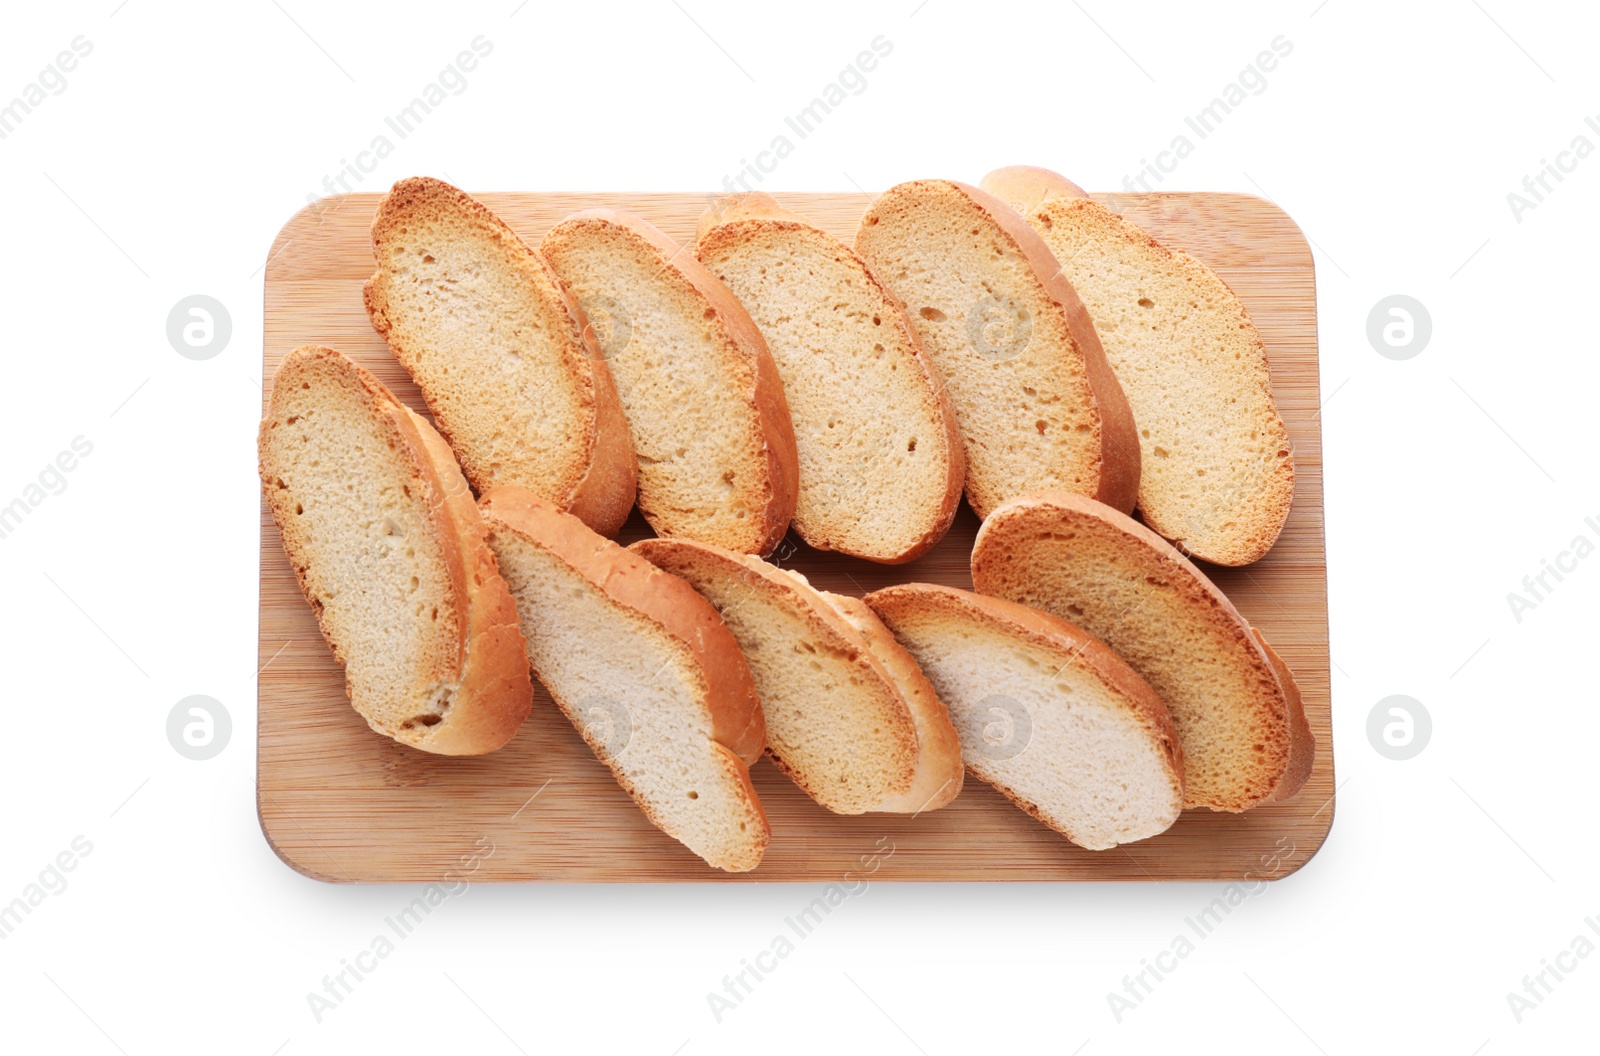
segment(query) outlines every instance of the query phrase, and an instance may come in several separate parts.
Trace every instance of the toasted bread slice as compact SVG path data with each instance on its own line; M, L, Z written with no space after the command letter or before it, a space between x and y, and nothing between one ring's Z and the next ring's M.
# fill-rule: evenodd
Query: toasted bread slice
M760 332L734 296L686 250L636 215L601 209L574 214L547 233L540 246L592 322L608 333L602 347L616 381L638 456L640 510L658 534L703 540L741 552L767 554L783 537L795 511L798 455L781 381Z
M1262 557L1276 541L1291 508L1295 476L1290 437L1274 400L1265 344L1240 300L1208 266L1185 252L1163 246L1140 227L1095 201L1074 184L1047 170L1015 166L989 173L982 186L1015 206L1048 245L1091 316L1107 356L1122 385L1139 429L1142 463L1138 502L1145 523L1189 554L1221 565L1245 565Z
M1059 492L1019 497L995 510L979 530L972 558L973 582L979 592L1020 602L1070 620L1105 642L1151 685L1171 711L1186 757L1186 806L1237 812L1271 799L1291 766L1291 697L1253 631L1227 598L1183 555L1149 529L1125 515L1080 496Z
M905 584L877 591L864 598L921 666L953 717L968 770L998 788L1024 810L1083 848L1101 850L1153 836L1167 829L1178 818L1183 802L1184 760L1170 715L1154 691L1105 645L1068 622L1016 604L945 586Z
M1140 471L1138 439L1129 407L1104 355L1088 315L1043 242L1014 210L983 190L950 181L924 180L900 184L877 198L863 217L855 248L906 309L916 331L948 388L966 447L968 500L981 517L1008 498L1039 489L1063 489L1087 495L1127 512L1134 508Z
M743 654L713 608L692 587L590 530L578 520L522 488L500 488L485 494L481 503L492 545L516 600L530 663L558 706L654 824L719 870L746 871L759 864L771 831L747 770L765 748L765 723Z
M888 674L910 708L918 739L918 754L912 786L903 796L886 800L881 811L918 814L948 805L960 792L965 781L960 742L945 704L940 700L920 667L871 609L862 600L825 591L816 592L860 635L868 650Z
M1299 792L1310 778L1315 762L1315 737L1304 709L1302 694L1290 668L1255 627L1252 632L1272 666L1285 692L1289 710L1289 758L1284 774L1266 801L1275 802L1287 800Z
M399 181L379 205L371 230L377 270L364 286L364 300L373 325L418 384L440 430L454 448L467 478L480 493L497 485L522 486L566 509L603 534L614 534L632 509L636 488L636 465L629 432L610 372L574 301L547 262L486 207L451 185L428 177Z
M802 578L751 556L688 540L648 539L630 548L663 570L683 578L713 604L743 649L766 716L768 749L778 767L822 806L837 813L852 814L902 808L915 782L919 748L916 725L910 707L893 680L853 628Z
M958 507L965 476L964 452L949 399L902 308L852 250L758 191L715 202L702 219L696 249L698 257L738 297L761 331L781 377L794 427L799 463L799 491L793 527L808 545L884 563L901 563L922 555L944 536Z
M258 443L262 488L299 583L344 674L352 705L375 731L418 749L446 755L475 755L495 750L510 740L530 710L532 688L513 602L485 539L484 525L450 449L426 421L403 405L368 372L332 349L306 345L289 353L277 371Z

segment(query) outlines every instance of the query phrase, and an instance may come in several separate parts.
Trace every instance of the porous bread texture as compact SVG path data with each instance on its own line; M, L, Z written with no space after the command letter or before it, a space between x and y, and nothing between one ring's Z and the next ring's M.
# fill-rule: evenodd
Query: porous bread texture
M290 352L277 371L258 441L262 487L297 579L344 674L351 704L374 730L412 747L439 754L472 755L499 749L516 731L530 709L532 690L513 602L498 569L465 481L442 438L360 366L327 347L305 346Z
M522 486L566 509L603 535L615 534L631 510L636 490L636 465L627 424L608 368L578 308L549 264L485 206L451 185L428 177L399 181L380 203L371 228L376 271L364 286L364 303L374 326L419 387L439 427L456 452L466 477L480 493L498 485Z
M916 775L919 745L911 710L888 674L853 630L803 578L750 556L690 540L652 539L638 541L630 548L660 568L686 580L716 608L743 651L759 694L767 725L768 750L777 766L823 807L841 815L883 810L909 793Z
M817 592L860 636L873 657L883 666L910 709L918 739L918 755L912 785L904 795L884 800L881 811L917 814L947 806L964 787L964 770L959 739L946 707L917 663L863 600L821 590Z
M1183 804L1184 760L1170 716L1153 690L1100 642L1066 622L1001 600L929 584L908 584L882 589L864 598L922 667L955 723L967 767L975 776L992 784L1025 811L1085 849L1102 850L1160 834L1177 819Z
M1290 762L1290 702L1278 675L1248 625L1229 601L1189 560L1153 532L1117 511L1066 492L1022 496L996 509L979 530L972 557L973 583L979 592L1019 602L1069 620L1103 641L1148 682L1170 710L1182 743L1186 762L1185 806L1239 812L1268 800L1283 779Z
M1018 166L985 176L984 187L1016 205L1054 254L1092 318L1107 357L1123 387L1139 428L1142 462L1138 504L1145 523L1189 554L1221 565L1238 566L1256 561L1270 550L1286 522L1293 498L1295 476L1291 440L1275 403L1265 345L1242 302L1208 266L1188 253L1162 245L1142 228L1088 197L1075 185L1047 171Z
M588 316L608 333L602 348L615 378L639 462L639 509L658 534L705 540L740 552L768 554L784 536L795 509L797 465L794 436L779 376L757 328L731 293L684 248L638 217L610 210L588 210L569 217L546 234L540 247Z
M757 191L714 203L703 218L696 247L698 257L740 300L762 333L782 380L798 449L799 491L793 527L807 544L883 563L903 563L924 554L945 535L959 503L965 473L964 452L949 400L903 310L853 250Z
M1042 241L1010 207L980 189L951 181L923 180L900 184L876 198L864 216L856 237L856 250L902 304L950 394L966 450L968 500L980 516L1013 496L1039 489L1063 489L1089 495L1129 512L1134 508L1139 476L1139 449L1132 416L1083 307Z
M746 872L761 862L771 831L747 770L765 746L762 713L741 652L711 606L691 588L521 488L491 490L481 501L491 543L517 602L529 663L565 715L655 825L718 869Z

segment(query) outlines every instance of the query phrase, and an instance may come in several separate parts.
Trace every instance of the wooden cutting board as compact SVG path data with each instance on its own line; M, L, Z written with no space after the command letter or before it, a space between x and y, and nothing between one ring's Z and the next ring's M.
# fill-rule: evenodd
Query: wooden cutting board
M1294 508L1283 535L1267 558L1243 570L1205 568L1249 620L1263 631L1296 674L1319 747L1315 770L1306 788L1289 802L1235 815L1192 810L1160 837L1102 853L1076 848L973 778L951 806L918 816L833 816L810 800L764 759L753 768L754 782L771 821L771 845L759 869L736 877L716 871L649 824L540 688L529 719L508 746L485 757L445 759L405 747L370 731L349 705L341 675L298 588L264 504L261 523L258 804L263 833L284 861L307 876L329 881L701 881L982 880L1204 880L1277 878L1301 867L1327 837L1334 809L1315 291L1312 255L1295 222L1268 201L1234 194L1152 194L1101 198L1168 244L1186 249L1213 267L1242 298L1264 337L1271 358L1276 399L1294 440L1297 478ZM330 345L366 366L413 408L425 410L417 391L368 322L360 288L373 269L368 228L380 195L359 193L310 205L283 227L266 265L264 378L269 382L285 353L306 342ZM820 588L853 596L906 580L970 587L968 560L978 523L965 504L942 545L914 563L894 568L808 549L791 538L780 547L781 564L804 573ZM479 196L531 245L573 210L603 205L638 212L679 241L691 241L696 220L713 198L702 194L506 194ZM862 194L777 194L778 200L849 242L871 196ZM636 513L619 538L626 543L649 533Z

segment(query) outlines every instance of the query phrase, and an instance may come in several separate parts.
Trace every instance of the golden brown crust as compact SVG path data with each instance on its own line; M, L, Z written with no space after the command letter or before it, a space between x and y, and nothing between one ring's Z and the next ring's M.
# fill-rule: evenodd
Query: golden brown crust
M1126 551L1150 567L1150 574L1173 587L1199 615L1235 647L1248 665L1242 679L1257 690L1250 704L1282 732L1280 739L1269 747L1287 762L1289 749L1288 706L1285 689L1256 635L1228 598L1185 556L1157 534L1126 515L1087 498L1066 492L1040 492L1018 497L997 507L981 526L974 546L971 567L975 589L986 594L998 589L992 563L1002 559L1008 548L1007 532L1021 531L1017 523L1040 515L1055 523L1064 518L1085 518L1098 522L1124 538ZM1271 784L1239 798L1200 803L1192 800L1186 790L1186 806L1203 806L1236 813L1262 802L1283 777L1280 769Z
M1289 760L1282 778L1264 802L1278 802L1289 799L1301 790L1309 778L1314 768L1316 748L1315 737L1304 709L1302 695L1290 669L1257 629L1252 628L1252 632L1272 666L1284 691L1288 707L1289 731Z
M1273 397L1270 365L1264 341L1243 303L1221 277L1202 261L1183 251L1169 248L1146 235L1155 247L1192 275L1199 286L1214 284L1223 291L1234 313L1233 326L1249 336L1254 349L1257 378L1273 411L1271 418L1260 423L1272 446L1288 453L1278 459L1263 488L1265 507L1253 530L1234 545L1193 545L1192 534L1182 523L1168 523L1158 514L1140 511L1159 533L1179 538L1185 549L1202 559L1225 566L1236 567L1251 564L1265 556L1275 544L1287 521L1293 503L1296 475L1292 440ZM1146 234L1129 221L1106 211L1119 225Z
M900 184L876 198L863 217L856 244L860 248L869 230L880 222L880 210L906 208L905 198L959 198L994 226L996 233L1018 253L1040 286L1040 291L1061 310L1061 319L1066 328L1064 356L1082 363L1081 380L1088 405L1084 410L1092 431L1084 440L1093 462L1084 469L1093 477L1093 497L1130 513L1136 501L1141 462L1137 431L1124 393L1109 365L1089 316L1047 246L1020 215L1001 199L968 184L947 180L915 180ZM967 497L981 518L997 503L993 495L982 493L968 480ZM1069 367L1076 384L1079 372Z
M1052 171L1032 166L1014 166L995 170L984 177L982 187L1010 203L1032 221L1049 226L1076 212L1085 214L1118 237L1148 248L1172 267L1186 272L1196 286L1221 290L1220 300L1231 308L1233 318L1227 328L1247 335L1254 353L1235 367L1262 387L1271 415L1255 424L1264 432L1269 449L1289 451L1260 480L1260 507L1244 531L1221 538L1195 531L1192 521L1151 500L1148 484L1140 490L1139 509L1148 526L1192 555L1217 564L1235 567L1250 564L1264 556L1274 545L1285 524L1293 501L1295 474L1291 440L1272 393L1270 366L1264 341L1244 305L1226 282L1201 260L1184 251L1164 245L1137 224L1097 203L1083 188ZM1236 516L1237 507L1221 512Z
M614 535L630 513L636 490L637 463L615 384L584 317L560 279L541 254L526 245L494 212L456 187L434 178L414 177L398 181L380 203L372 221L371 235L378 268L363 286L363 301L376 331L385 338L397 360L412 374L446 437L456 446L447 421L437 415L441 402L430 377L419 374L417 352L389 317L388 274L382 262L384 245L421 209L443 210L472 224L481 235L506 251L506 263L518 270L535 295L556 298L565 312L571 341L563 364L575 380L593 416L581 426L586 455L580 471L568 484L564 495L550 497L603 535ZM490 481L463 452L462 465L481 489Z
M851 248L761 192L749 192L722 199L710 205L697 224L696 254L703 260L722 239L734 240L743 236L730 228L765 227L781 230L802 230L821 238L850 265L858 268L873 291L880 297L891 320L909 349L928 387L946 452L946 481L939 509L922 536L911 546L896 554L854 554L882 564L900 564L912 561L930 551L946 535L959 506L966 475L965 448L949 393L901 304L864 259ZM807 544L818 547L819 541L805 536Z
M482 512L491 524L505 526L534 540L563 560L620 605L644 615L685 646L705 673L708 685L708 710L712 725L712 738L749 766L759 759L766 745L765 719L742 651L714 608L687 582L660 569L640 555L594 533L581 522L523 488L494 488L481 499Z
M1088 193L1075 183L1052 171L1040 167L1023 165L1005 167L994 170L984 176L980 183L981 189L1007 202L1022 215L1026 216L1047 199L1057 197L1089 197Z
M631 512L636 498L638 465L630 431L617 389L591 323L547 259L540 253L530 250L555 287L569 316L576 324L591 368L595 395L595 439L588 471L573 490L566 510L598 533L609 538L619 531Z
M895 614L920 608L946 612L958 612L975 621L993 626L1050 650L1068 653L1071 663L1089 673L1119 697L1131 704L1141 723L1157 738L1181 786L1184 775L1184 761L1178 735L1168 709L1148 683L1101 640L1062 618L1017 603L948 586L922 583L910 583L884 588L867 595L861 600L891 624Z
M474 708L462 715L460 724L441 723L429 739L429 749L446 754L478 754L480 744L503 744L513 736L531 708L532 692L523 639L513 597L499 573L497 561L487 542L487 531L464 478L443 438L419 414L399 405L428 457L428 469L443 500L435 509L455 581L465 596L469 617L462 639L463 667L459 695L468 699L527 699L519 710Z
M687 247L683 248L643 218L627 212L602 208L581 211L566 218L561 225L589 220L599 221L626 231L649 246L665 264L676 270L719 318L736 348L750 359L754 367L751 399L759 427L770 488L762 515L754 553L769 554L785 536L794 513L798 492L798 457L788 406L777 370L758 328L726 286L698 261Z
M877 687L882 702L893 706L885 709L883 720L893 726L892 736L904 746L903 780L896 780L890 794L890 799L905 793L915 778L918 738L909 704L898 689L895 681L852 626L802 577L771 565L762 559L693 540L659 538L639 540L628 548L669 573L696 559L714 561L726 570L765 584L777 592L823 638L837 644L837 656L850 665L864 682ZM813 798L818 798L818 788L776 753L770 753L776 766ZM881 803L864 808L868 810L888 810ZM895 766L896 760L882 760L885 769ZM818 802L831 809L835 808L819 798Z
M423 750L446 755L480 755L503 746L514 735L531 708L532 686L514 603L502 578L464 478L446 444L426 421L406 407L371 374L336 351L322 346L301 346L287 355L273 381L274 404L281 384L292 384L315 363L330 367L361 392L421 483L455 598L456 630L440 681L459 681L451 707L440 722L394 738ZM342 646L333 639L322 605L308 587L305 562L296 554L303 542L287 490L276 485L276 472L267 463L268 438L279 422L271 403L260 430L262 486L303 594L316 614L320 629L342 667L347 659Z
M748 221L775 221L799 227L814 227L803 216L782 206L770 195L757 191L734 194L713 201L697 221L695 240L698 247L716 227Z
M765 746L765 723L742 652L711 605L686 583L660 570L524 488L494 488L481 499L482 512L493 531L518 534L556 557L602 592L617 607L643 616L678 644L704 679L703 703L710 727L709 747L724 778L740 790L734 801L744 838L695 849L711 866L728 871L747 871L758 866L770 841L770 825L749 774L749 766L759 758ZM558 686L546 685L555 703L650 821L672 836L675 826L640 790L632 772L612 757L610 748L580 720L580 703L568 700Z
M752 842L736 849L745 851L742 855L725 854L705 859L714 867L731 872L743 872L757 868L770 842L771 830L769 821L752 782L749 769L752 761L743 758L723 743L714 741L711 747L721 763L725 777L739 784L742 792L740 803L744 807L746 823L756 829L756 837ZM653 823L662 828L662 823L650 809L644 811Z
M920 667L868 605L860 599L821 591L817 592L859 633L870 653L879 661L905 700L913 716L918 735L919 751L915 778L907 794L885 803L883 810L917 814L947 806L960 793L965 779L959 738L945 706Z
M1017 211L997 197L972 185L948 181L986 211L1017 247L1041 279L1051 299L1063 307L1073 339L1083 356L1089 384L1101 421L1101 471L1099 484L1093 498L1121 512L1131 513L1136 506L1141 468L1141 457L1136 425L1125 395L1109 363L1087 310L1046 244Z

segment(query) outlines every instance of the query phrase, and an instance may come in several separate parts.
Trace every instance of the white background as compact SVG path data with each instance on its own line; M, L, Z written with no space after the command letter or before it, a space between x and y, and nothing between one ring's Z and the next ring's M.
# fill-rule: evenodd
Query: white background
M1594 461L1598 157L1586 158L1519 220L1506 197L1581 134L1600 147L1593 9L1492 0L1423 4L1337 0L1235 5L1227 16L1166 4L808 4L778 18L749 3L383 5L381 13L301 0L190 3L8 6L0 36L0 101L11 98L80 34L94 50L0 145L5 413L0 428L0 505L16 497L80 434L94 450L0 547L9 727L0 903L17 896L80 834L94 849L0 945L0 1043L9 1051L303 1053L388 1050L727 1052L1195 1051L1525 1053L1593 1050L1600 955L1586 959L1518 1024L1505 998L1600 916L1600 859L1593 840L1598 558L1585 561L1518 623L1505 597L1600 516ZM433 916L320 1024L305 1000L417 892L411 888L327 886L291 873L265 845L253 807L261 265L278 227L480 33L494 52L360 187L431 173L471 190L714 190L881 33L894 50L763 185L782 190L874 190L924 175L974 180L1001 163L1043 163L1095 190L1115 190L1281 34L1294 50L1162 186L1272 195L1317 246L1339 802L1330 841L1303 871L1254 897L1118 1024L1106 1000L1218 893L1217 885L876 885L848 903L719 1025L705 1000L817 893L808 886L474 887ZM197 692L219 698L233 716L232 743L209 762L180 758L164 733L173 703ZM169 309L196 292L218 297L233 317L232 343L205 363L179 357L164 333ZM1365 733L1371 706L1397 692L1422 700L1435 726L1426 750L1404 763L1380 757ZM1432 341L1410 361L1381 358L1365 336L1372 305L1395 292L1417 297L1432 315Z

